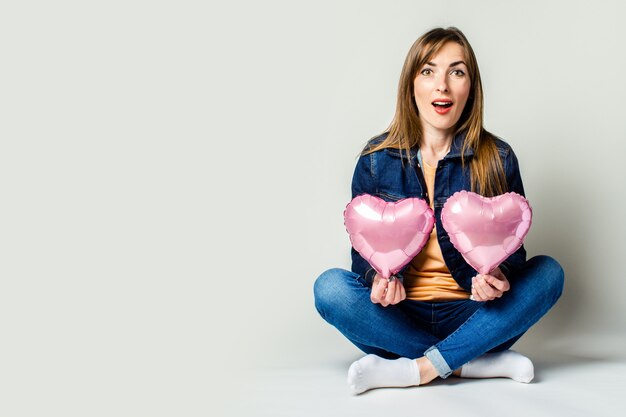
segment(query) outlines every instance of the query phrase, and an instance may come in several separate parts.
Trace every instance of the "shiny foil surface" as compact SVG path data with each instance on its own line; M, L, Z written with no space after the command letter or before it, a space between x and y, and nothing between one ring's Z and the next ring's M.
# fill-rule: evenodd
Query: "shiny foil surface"
M445 203L441 214L443 227L449 235L451 242L469 264L481 274L488 274L522 245L532 223L532 210L527 200L522 196L516 193L507 193L499 196L488 198L469 191L459 191L452 195Z
M365 193L354 198L346 207L344 214L344 223L353 247L378 273L387 278L399 271L417 255L427 242L434 225L434 213L425 201L419 198L408 198L393 202L387 202L377 197Z

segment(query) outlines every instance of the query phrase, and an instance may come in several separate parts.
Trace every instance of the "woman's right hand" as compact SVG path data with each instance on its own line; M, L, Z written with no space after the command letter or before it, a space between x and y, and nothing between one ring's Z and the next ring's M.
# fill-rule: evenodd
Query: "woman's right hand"
M376 273L374 278L370 295L371 301L376 304L380 304L384 307L397 304L405 299L406 299L406 293L402 282L394 276L389 280Z

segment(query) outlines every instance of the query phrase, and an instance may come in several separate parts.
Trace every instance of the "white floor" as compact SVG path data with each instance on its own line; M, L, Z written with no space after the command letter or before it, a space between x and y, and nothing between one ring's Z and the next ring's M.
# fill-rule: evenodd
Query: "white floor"
M354 397L348 391L346 381L347 370L352 358L346 362L334 363L315 369L295 368L289 369L259 370L243 385L235 387L224 400L224 407L218 415L231 416L287 416L291 417L308 416L422 416L427 415L450 416L503 416L507 417L524 416L540 417L545 416L626 416L626 361L624 357L604 358L544 353L539 360L534 354L535 380L529 384L522 384L506 379L492 379L484 380L451 378L436 381L423 387L376 389Z

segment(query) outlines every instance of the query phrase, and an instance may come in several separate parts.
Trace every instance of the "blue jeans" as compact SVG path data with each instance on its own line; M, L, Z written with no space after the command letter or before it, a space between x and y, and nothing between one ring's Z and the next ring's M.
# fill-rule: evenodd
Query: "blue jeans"
M383 307L370 301L370 288L362 276L346 270L337 268L326 271L319 276L314 285L315 305L321 316L364 352L387 358L407 357L411 358L428 357L440 376L444 378L469 361L488 352L502 351L509 348L556 303L563 290L564 276L563 270L557 261L547 256L537 256L527 261L522 269L510 278L511 288L501 298L486 302L466 300L434 303L409 300L405 300L396 305Z

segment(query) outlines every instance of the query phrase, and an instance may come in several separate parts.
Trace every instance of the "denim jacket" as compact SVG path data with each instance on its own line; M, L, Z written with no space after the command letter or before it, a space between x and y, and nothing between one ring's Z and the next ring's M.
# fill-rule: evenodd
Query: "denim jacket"
M352 198L362 194L374 195L386 201L394 201L410 197L418 197L428 201L433 197L438 241L445 262L452 276L459 285L467 291L471 291L471 280L477 273L454 247L441 223L441 214L444 203L454 193L461 190L471 190L469 167L468 163L473 154L473 150L468 149L465 154L465 169L461 163L461 149L466 132L455 134L449 153L438 164L435 176L434 196L429 196L421 168L417 158L417 149L411 149L410 156L412 166L408 161L404 151L388 148L359 157L352 180ZM495 138L496 146L502 159L509 192L515 192L525 196L517 159L511 147L501 139ZM500 264L500 268L508 279L514 278L515 272L526 262L526 252L523 246ZM356 250L352 247L352 271L363 276L370 286L376 272ZM386 138L388 132L370 140L365 148L379 143ZM402 277L402 272L408 267L408 263L397 275Z

